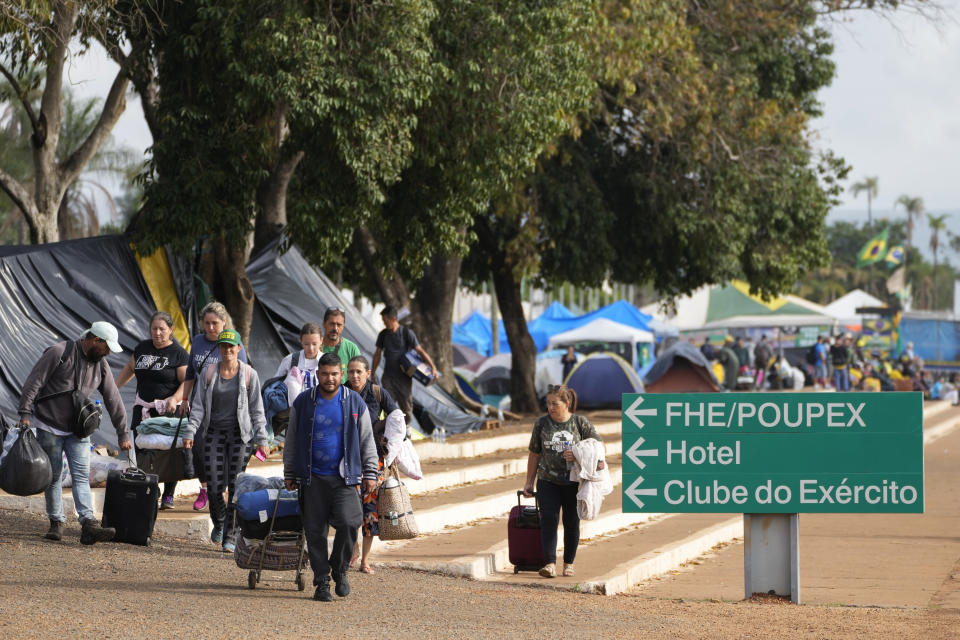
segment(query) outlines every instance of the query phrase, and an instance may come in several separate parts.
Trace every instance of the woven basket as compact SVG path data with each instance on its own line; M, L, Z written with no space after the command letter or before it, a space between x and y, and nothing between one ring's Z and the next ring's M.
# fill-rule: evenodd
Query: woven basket
M388 487L389 482L385 480L378 490L377 510L379 519L379 536L381 540L398 540L411 539L417 537L419 532L414 516L408 491L404 484L400 481L397 467L395 462L390 468L390 474L396 481L396 485Z

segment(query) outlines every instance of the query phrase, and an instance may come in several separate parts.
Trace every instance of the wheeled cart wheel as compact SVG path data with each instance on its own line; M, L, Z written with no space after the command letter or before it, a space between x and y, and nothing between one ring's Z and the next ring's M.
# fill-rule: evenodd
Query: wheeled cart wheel
M298 573L295 579L296 585L299 591L305 591L305 580L303 574Z
M255 589L256 585L258 581L258 577L256 571L251 570L248 574L248 589Z
M145 541L144 546L145 546L149 547L151 544L151 537L147 537Z

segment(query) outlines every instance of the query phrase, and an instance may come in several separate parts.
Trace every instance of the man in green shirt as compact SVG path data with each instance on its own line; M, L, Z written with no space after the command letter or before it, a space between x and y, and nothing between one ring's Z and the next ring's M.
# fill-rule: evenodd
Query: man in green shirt
M353 357L363 355L355 343L343 337L343 330L345 326L345 315L344 310L337 307L330 307L325 310L322 327L324 332L321 348L322 353L334 352L341 358L342 376L341 384L345 384L347 380L347 364Z

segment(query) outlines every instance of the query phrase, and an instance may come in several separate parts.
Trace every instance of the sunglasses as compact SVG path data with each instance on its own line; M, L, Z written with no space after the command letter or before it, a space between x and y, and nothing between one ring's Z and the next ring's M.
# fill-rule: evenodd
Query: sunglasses
M325 314L333 313L334 312L345 313L344 309L337 306L332 306L330 307L329 307L325 310Z
M565 385L548 385L547 389L547 393L556 393L566 388Z

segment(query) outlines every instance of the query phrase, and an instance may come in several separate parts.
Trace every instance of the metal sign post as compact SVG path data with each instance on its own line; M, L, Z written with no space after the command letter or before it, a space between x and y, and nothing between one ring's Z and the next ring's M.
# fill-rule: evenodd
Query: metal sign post
M923 513L923 475L922 395L918 393L757 393L707 394L624 394L622 424L624 512L704 512L745 514L745 579L747 592L776 593L799 599L798 513ZM771 514L784 514L786 518L767 518Z

